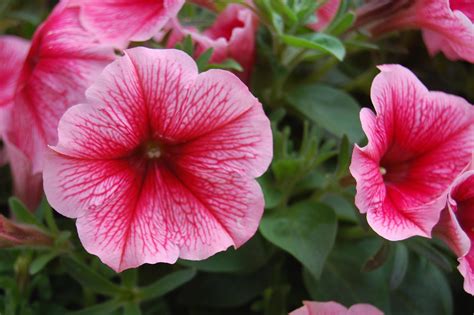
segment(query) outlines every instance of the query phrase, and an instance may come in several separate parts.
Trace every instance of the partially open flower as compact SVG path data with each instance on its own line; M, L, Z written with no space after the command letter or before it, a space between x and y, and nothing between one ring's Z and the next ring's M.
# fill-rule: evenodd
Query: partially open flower
M459 265L458 269L464 277L464 290L474 296L474 201L474 165L471 164L471 168L457 178L452 185L449 193L447 206L443 211L439 222L434 231L436 235L440 236L451 248L458 257Z
M354 148L350 170L357 182L356 205L362 213L367 213L367 221L377 233L390 240L399 240L417 235L430 237L432 229L438 221L441 211L445 206L447 190L453 181L469 163L474 146L474 107L462 98L440 92L431 92L407 69L398 65L384 65L379 67L382 72L374 79L371 90L371 98L377 115L367 108L361 110L361 122L368 139L368 146Z
M85 28L99 38L102 42L113 44L121 48L126 47L130 41L145 41L157 34L160 30L170 19L175 17L184 3L184 0L77 0L71 0L70 6L79 6L81 9L81 22Z
M117 271L139 266L144 263L175 262L179 257L194 260L204 259L231 246L238 247L247 241L256 231L263 212L264 202L262 192L255 179L267 169L272 157L272 140L270 124L258 101L238 78L228 71L212 70L198 74L196 63L184 52L176 50L155 50L140 47L126 50L125 55L108 66L97 81L87 91L87 103L74 106L65 113L59 125L59 142L49 152L44 171L44 188L49 201L56 210L66 216L77 219L78 234L86 250L100 257L102 261Z
M24 225L13 222L2 215L0 215L0 248L8 248L20 246L49 246L53 244L54 240L49 236L42 232L38 229L32 226Z
M29 45L28 41L18 37L12 36L4 35L0 37L0 140L2 139L10 110L13 104L13 100L17 81L20 75L20 70L27 56ZM7 159L6 152L0 149L0 166L5 163Z
M84 91L95 79L98 73L115 58L114 49L99 44L90 33L86 32L79 23L77 8L73 9L66 8L68 1L61 1L44 23L39 27L33 37L30 50L21 72L10 117L7 122L7 134L8 142L17 147L32 163L32 172L37 173L41 171L43 162L43 155L48 145L57 142L57 124L61 116L67 108L85 99Z
M244 81L248 81L255 59L255 41L258 24L257 18L251 10L240 5L232 4L227 6L225 10L220 13L212 26L201 32L193 27L182 26L178 20L174 20L170 25L172 32L167 44L168 47L174 47L176 43L189 35L196 44L196 58L212 47L213 51L210 61L214 63L220 63L229 58L236 60L243 68L245 72L236 74Z
M381 311L375 307L369 304L356 304L348 308L347 308L340 304L335 302L323 302L303 301L304 306L290 313L289 315L384 315Z
M421 29L423 33L423 37L429 52L433 55L440 51L444 53L446 57L452 60L464 60L474 63L474 4L463 0L434 0L396 1L392 0L387 2L399 3L403 2L407 4L403 6L397 6L395 11L387 16L379 19L379 23L377 23L371 28L372 32L376 35L407 28L417 29Z

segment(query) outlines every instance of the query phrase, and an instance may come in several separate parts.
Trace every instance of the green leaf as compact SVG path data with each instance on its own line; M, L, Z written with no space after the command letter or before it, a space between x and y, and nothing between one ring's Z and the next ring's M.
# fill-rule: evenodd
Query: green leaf
M196 274L196 269L185 269L169 274L158 280L154 283L142 289L141 294L142 299L145 300L153 299L164 295L172 291L186 283L190 281Z
M138 275L138 270L134 268L123 271L120 275L122 280L122 284L127 287L133 287L137 285Z
M333 246L335 239L337 227L337 223L336 216L333 210L327 206L319 203L307 201L297 204L287 209L265 216L261 221L260 230L263 236L272 243L290 253L304 265L317 279L321 274L322 270L327 257Z
M348 12L333 22L331 24L325 31L334 35L337 36L341 34L351 27L355 21L356 17L356 15L352 12Z
M390 308L388 278L385 266L370 272L363 272L362 267L367 260L381 245L381 240L376 238L356 241L344 242L339 242L329 256L320 279L316 281L307 270L303 274L305 284L312 299L317 300L335 300L345 305L351 305L359 303L367 303L372 304L381 309L386 310Z
M417 237L419 238L412 238L406 241L405 240L405 245L422 256L423 256L442 269L449 272L452 268L450 261L437 249L433 246L425 239Z
M66 271L78 282L83 286L95 292L100 293L107 295L113 296L123 291L119 286L113 283L100 275L94 271L88 266L72 258L62 258L62 262L65 267Z
M443 274L434 264L430 264L429 261L421 257L410 257L410 262L408 271L402 283L397 290L391 292L391 309L393 314L399 314L422 315L428 314L433 315L444 315L453 313L453 304L451 291L448 282Z
M8 201L9 205L10 208L14 215L14 216L19 222L38 226L44 229L44 227L37 219L32 212L29 211L26 207L19 199L15 197L11 197Z
M291 91L287 97L289 104L296 110L308 118L335 135L341 137L346 134L351 142L356 142L362 138L363 134L359 118L360 105L348 94L343 91L325 85L315 84L309 84L307 85L301 85Z
M241 72L243 71L243 67L235 60L230 58L229 59L225 59L225 60L218 64L210 64L208 65L208 69L217 69L232 70L236 71Z
M300 159L283 159L274 161L271 166L277 182L280 183L288 182L288 180L298 175L301 171L304 165L304 160Z
M195 268L199 270L210 272L224 272L228 273L245 272L250 272L254 271L263 265L268 260L269 256L268 250L264 246L263 240L259 234L256 234L253 238L237 250L230 248L224 252L219 253L203 261L194 261L180 260L180 264L186 266Z
M139 303L134 302L130 302L124 305L124 310L123 314L126 315L140 315L142 314Z
M30 265L29 270L29 274L33 275L37 273L43 269L47 264L57 256L57 252L50 252L39 256L34 259Z
M335 210L336 216L337 214L338 219L353 222L357 222L358 220L355 213L357 211L354 206L354 203L349 201L339 194L333 193L327 193L321 198L321 202L328 205Z
M337 58L338 60L343 61L345 54L345 49L343 43L337 38L327 34L321 33L312 33L306 35L300 36L296 36L284 34L283 33L280 37L283 42L289 45L294 47L310 49L319 51L330 54Z
M196 63L198 67L199 70L202 71L206 69L208 67L209 61L212 55L214 50L213 48L209 48L197 58Z
M408 251L406 247L403 243L396 243L395 246L394 256L394 260L391 277L390 278L390 289L397 289L400 285L404 279L406 275L408 269L409 255Z
M338 163L336 172L336 176L339 178L344 176L348 174L349 167L351 154L350 152L351 146L348 139L346 135L345 134L342 138L339 150L338 159Z
M265 204L265 208L268 209L275 208L280 202L282 198L283 194L277 189L276 184L269 172L268 172L261 176L261 177L257 179L262 189L264 194Z
M111 300L109 301L95 305L91 307L83 309L83 310L71 312L67 313L67 315L106 315L111 313L121 307L121 303L117 300Z

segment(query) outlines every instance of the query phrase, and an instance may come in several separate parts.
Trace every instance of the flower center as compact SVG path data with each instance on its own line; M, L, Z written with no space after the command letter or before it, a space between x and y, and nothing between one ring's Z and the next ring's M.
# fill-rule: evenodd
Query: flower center
M144 145L144 153L146 158L149 159L157 159L161 157L162 155L162 149L159 143L155 141L147 141Z

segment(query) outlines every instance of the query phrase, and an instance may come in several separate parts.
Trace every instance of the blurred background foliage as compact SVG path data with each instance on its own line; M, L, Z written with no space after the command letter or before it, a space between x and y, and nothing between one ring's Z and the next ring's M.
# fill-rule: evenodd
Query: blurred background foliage
M350 30L354 18L353 9L362 1L344 1L341 11L323 39L308 37L308 31L291 11L285 10L284 1L256 0L263 18L257 39L258 55L250 89L262 102L271 120L274 134L274 160L270 170L259 180L265 193L266 211L258 233L238 251L232 249L200 262L180 261L175 265L147 265L118 275L82 250L72 221L55 214L45 201L33 215L14 199L10 199L11 187L8 166L0 169L0 205L6 217L12 211L18 221L36 226L53 240L52 245L41 248L2 249L0 256L0 313L5 315L54 314L187 314L191 315L244 314L282 315L300 306L302 300L335 300L346 305L363 302L373 304L388 314L471 314L474 310L474 301L462 289L462 279L455 269L456 261L443 244L434 240L416 238L396 243L385 241L372 232L354 207L354 186L348 171L353 142L364 143L358 116L361 107L370 107L370 85L379 64L396 63L409 67L430 89L454 93L474 102L474 66L468 63L447 61L444 56L429 57L419 32L406 32L391 35L374 42L365 35ZM30 38L56 2L40 0L0 0L0 33ZM213 13L187 4L180 14L197 25L204 26L212 23ZM315 8L323 2L312 1Z

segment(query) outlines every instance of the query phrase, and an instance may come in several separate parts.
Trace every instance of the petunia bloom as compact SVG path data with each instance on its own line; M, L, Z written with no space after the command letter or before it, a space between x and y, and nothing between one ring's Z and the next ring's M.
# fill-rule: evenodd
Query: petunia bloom
M438 221L441 212L445 205L447 190L453 181L469 163L474 146L474 107L462 98L440 92L431 92L407 69L398 65L384 65L379 67L381 73L374 79L371 90L371 98L377 115L365 107L360 114L363 129L368 139L368 144L362 148L356 145L354 149L350 170L357 183L356 204L361 213L367 213L367 221L376 233L389 240L400 240L417 235L430 237L432 229Z
M424 40L430 54L433 55L441 51L451 60L464 60L474 63L474 4L461 0L417 0L415 1L408 1L406 5L387 18L381 19L381 22L372 28L373 33L377 35L400 29L413 28L422 30Z
M80 6L81 10L81 23L90 31L100 38L102 42L114 44L118 47L126 47L129 41L145 41L151 38L158 33L163 26L172 18L176 17L185 0L71 0L71 6Z
M232 4L227 6L225 10L220 13L212 26L200 33L196 28L183 26L175 19L171 24L172 32L167 44L168 47L174 47L176 43L189 35L196 44L196 58L212 47L213 51L210 61L216 63L220 63L229 58L236 60L243 68L244 72L236 74L244 81L248 81L255 58L255 41L258 24L257 18L251 10L240 5Z
M458 269L465 279L464 284L464 290L474 296L474 164L471 164L471 168L457 178L452 185L449 193L447 206L443 211L439 222L434 231L436 235L440 236L452 249L459 258L459 265Z
M6 218L2 215L0 215L0 248L8 248L20 246L50 246L54 244L54 239L44 233L37 228L33 226L25 225L16 223Z
M60 118L67 108L82 101L85 97L84 92L106 65L112 61L115 57L113 48L99 44L90 33L84 30L78 20L78 8L67 8L68 1L62 1L56 7L48 18L37 30L33 37L31 46L26 60L23 65L15 94L14 104L6 127L8 142L12 144L30 160L32 173L38 173L42 170L43 156L48 144L54 144L57 140L57 125Z
M336 15L338 11L340 4L340 0L329 0L316 10L315 15L316 17L316 21L308 26L315 31L319 31L327 27L332 21Z
M356 304L348 308L347 308L340 304L335 302L323 302L303 301L304 306L290 313L289 315L384 315L381 311L375 307L369 304Z
M11 109L15 92L17 81L20 75L20 70L29 50L29 42L21 38L13 36L4 35L0 37L0 140L5 132L5 127L8 117L8 113ZM4 150L0 150L0 166L6 162L7 158Z
M49 151L44 171L44 189L50 203L59 212L68 217L75 218L79 236L84 247L116 271L136 267L144 263L174 263L179 257L192 260L204 259L231 246L239 247L256 232L264 207L262 191L254 178L260 176L267 169L272 157L272 139L270 125L261 105L244 84L229 71L213 70L198 74L196 63L184 52L176 50L156 50L139 47L124 51L125 55L107 67L96 82L87 91L87 103L72 107L63 116L58 128L59 142Z

